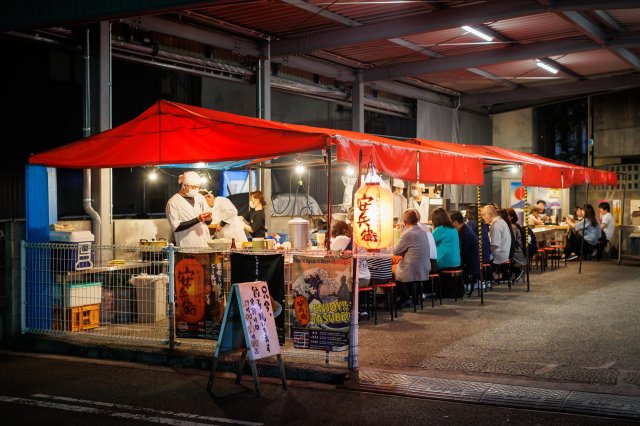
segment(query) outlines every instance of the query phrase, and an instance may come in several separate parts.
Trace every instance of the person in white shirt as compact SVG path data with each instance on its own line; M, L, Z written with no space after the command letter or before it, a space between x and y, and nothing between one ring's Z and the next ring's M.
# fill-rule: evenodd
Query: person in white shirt
M393 191L393 214L394 224L399 222L402 216L403 212L407 209L408 203L406 198L403 193L405 186L403 181L399 179L394 178L392 183Z
M216 230L216 237L231 240L235 239L236 246L241 248L241 243L249 241L245 232L243 219L238 214L238 210L228 198L220 196L215 197L209 192L205 197L212 210L212 222L215 226Z
M210 241L210 235L208 226L212 221L212 213L205 198L198 191L201 183L199 175L193 171L188 171L180 175L178 181L181 185L179 192L174 195L168 200L165 211L172 230L174 234L176 246L181 247L201 248L208 247L208 241Z
M422 223L428 223L429 217L429 198L423 195L425 189L425 185L421 183L411 183L411 195L408 203L408 207L417 210L420 214Z
M490 244L493 257L493 263L496 265L500 265L508 261L511 245L511 233L509 225L498 215L495 207L488 205L482 208L482 217L485 222L490 224L489 234L490 236Z
M606 237L609 242L614 237L615 226L615 220L613 216L610 212L610 204L607 202L601 202L598 207L599 207L599 213L601 221L601 228L602 232Z

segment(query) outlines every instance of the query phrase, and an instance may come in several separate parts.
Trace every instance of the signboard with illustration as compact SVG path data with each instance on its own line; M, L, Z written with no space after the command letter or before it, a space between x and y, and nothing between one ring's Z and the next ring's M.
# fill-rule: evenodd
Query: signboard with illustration
M177 252L174 277L177 303L176 308L176 337L188 338L217 339L219 332L224 311L224 294L222 284L223 273L222 269L223 259L222 254L216 253L183 253Z
M351 258L301 256L293 256L293 273L292 290L293 302L292 329L295 348L324 350L329 351L343 351L348 349L352 302L353 283Z

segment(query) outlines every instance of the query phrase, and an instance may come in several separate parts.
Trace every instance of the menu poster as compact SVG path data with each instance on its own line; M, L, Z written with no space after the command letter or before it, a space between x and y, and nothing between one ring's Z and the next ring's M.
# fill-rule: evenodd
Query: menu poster
M176 258L174 279L176 290L176 337L190 338L217 339L218 337L225 307L222 283L223 271L222 272L223 257L220 253L186 253L176 252Z
M284 313L285 301L284 272L284 256L281 254L270 254L260 255L236 253L232 253L230 258L231 262L231 283L258 281L264 281L268 283L269 292L273 300L273 307L275 322L279 342L282 346L285 341L285 317Z
M294 312L292 324L294 347L302 349L313 349L331 351L343 351L348 349L351 320L353 283L351 258L329 257L293 256L293 275L294 279L292 284Z

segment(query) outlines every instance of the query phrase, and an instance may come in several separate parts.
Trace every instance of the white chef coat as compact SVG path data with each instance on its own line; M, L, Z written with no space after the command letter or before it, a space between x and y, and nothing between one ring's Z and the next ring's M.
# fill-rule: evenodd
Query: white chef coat
M214 205L212 209L212 223L217 224L223 221L226 223L215 235L219 238L224 238L230 240L234 238L238 248L240 248L240 243L248 241L246 236L242 219L238 214L237 209L229 199L220 196L215 198Z
M430 218L429 217L429 199L423 195L419 203L412 195L409 200L409 208L416 209L420 214L420 223L428 223Z
M402 217L402 215L407 208L407 198L400 194L393 193L393 218L400 220Z
M181 194L177 193L168 200L166 207L166 212L167 218L174 233L176 245L179 247L194 247L199 248L208 246L207 242L211 240L209 230L206 223L200 222L184 230L176 232L176 228L183 222L196 218L202 213L210 210L206 200L202 195L198 194L194 197L194 206L192 206Z

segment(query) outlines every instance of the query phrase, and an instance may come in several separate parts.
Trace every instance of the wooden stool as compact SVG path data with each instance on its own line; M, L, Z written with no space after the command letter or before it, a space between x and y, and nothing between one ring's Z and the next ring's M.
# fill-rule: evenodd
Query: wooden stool
M377 324L377 311L375 301L375 290L373 286L366 287L359 287L358 290L360 298L363 294L366 298L366 307L367 313L370 319L373 312L374 319L374 323Z
M457 303L457 295L458 291L457 286L459 285L462 289L464 289L463 270L461 269L456 269L454 270L447 270L439 271L438 274L442 276L443 275L449 277L447 281L454 283L454 299ZM440 302L442 302L442 284L440 287ZM464 295L464 290L463 291L461 298L462 299Z
M391 316L391 322L394 318L394 314L397 319L397 310L395 306L394 294L394 290L396 286L396 282L388 282L390 283L376 284L373 285L374 291L374 304L376 303L375 296L377 289L382 289L386 293L387 297L388 308L390 312ZM377 325L377 315L375 323Z

